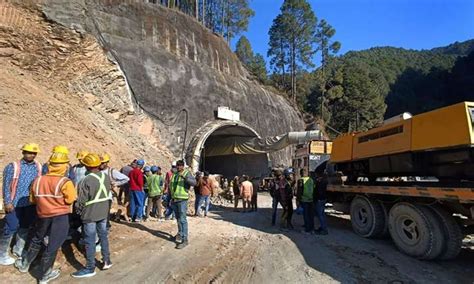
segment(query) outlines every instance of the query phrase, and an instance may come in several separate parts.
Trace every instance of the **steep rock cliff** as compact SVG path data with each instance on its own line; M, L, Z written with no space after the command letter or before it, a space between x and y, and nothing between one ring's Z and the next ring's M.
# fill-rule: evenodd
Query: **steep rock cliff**
M298 111L293 108L284 97L271 92L249 78L248 74L222 38L214 34L193 19L179 12L154 4L141 1L90 1L86 0L72 1L46 0L40 7L47 18L80 32L92 33L98 40L111 59L117 62L126 75L135 103L145 112L156 120L162 131L163 140L176 156L180 156L184 142L186 147L198 130L204 123L214 120L214 112L218 106L226 106L240 112L241 120L251 126L262 136L270 136L303 129L304 125ZM271 154L272 160L276 163L289 164L291 156L291 148ZM186 109L189 116L186 135L186 124L181 109Z

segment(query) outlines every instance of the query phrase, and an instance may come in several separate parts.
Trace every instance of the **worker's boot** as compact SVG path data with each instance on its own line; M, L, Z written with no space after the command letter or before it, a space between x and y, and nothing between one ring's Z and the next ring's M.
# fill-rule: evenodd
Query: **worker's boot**
M183 241L176 246L176 249L182 249L188 245L188 241L187 239L183 239Z
M179 233L177 234L173 237L170 239L175 242L180 243L183 241L181 236Z
M24 273L28 272L29 268L31 264L36 258L42 246L34 243L31 243L28 249L24 254L24 257L21 259L17 259L16 263L15 261L15 266L20 272Z
M21 258L26 242L26 240L28 236L29 230L24 228L19 228L16 234L16 240L15 245L13 248L13 253L17 258Z
M13 236L6 236L2 235L0 238L0 265L9 266L7 265L12 265L15 261L15 259L11 257L10 256L8 252L10 248L11 241Z
M40 284L43 283L47 283L52 280L58 278L60 274L60 270L58 269L53 269L54 264L57 252L53 254L48 256L43 256L41 259L40 270L42 274L42 276L40 280L39 281Z

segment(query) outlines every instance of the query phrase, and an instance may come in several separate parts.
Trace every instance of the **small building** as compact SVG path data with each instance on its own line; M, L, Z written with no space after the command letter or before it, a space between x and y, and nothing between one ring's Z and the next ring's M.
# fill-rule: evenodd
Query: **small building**
M301 169L306 169L310 172L314 172L317 170L324 170L327 162L330 158L330 156L332 149L332 141L322 139L320 140L313 140L307 143L297 145L293 159L293 167L298 174Z

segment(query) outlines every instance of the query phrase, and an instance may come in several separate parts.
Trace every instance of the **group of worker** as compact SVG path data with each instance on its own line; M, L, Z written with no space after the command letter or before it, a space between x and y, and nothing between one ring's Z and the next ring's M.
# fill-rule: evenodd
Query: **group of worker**
M241 212L245 213L253 211L257 211L257 196L258 192L257 191L259 187L258 179L253 179L251 182L251 178L247 175L242 175L242 177L237 176L236 175L229 185L231 186L234 198L234 211L238 211L239 202L240 198L242 201L243 211Z
M0 239L0 265L14 265L21 272L26 273L43 248L40 263L40 283L47 283L60 275L60 271L53 268L57 252L73 230L81 230L81 240L85 247L86 262L85 267L71 274L74 278L90 277L96 275L96 243L99 243L102 256L101 269L106 270L112 266L108 242L109 215L112 203L112 191L120 198L125 194L125 200L130 202L130 211L133 222L149 216L151 210L157 217L161 217L161 197L167 185L171 202L171 208L178 222L178 233L175 237L177 248L184 248L188 243L188 233L186 215L190 187L196 185L196 179L184 167L184 161L177 161L166 175L165 185L159 167L155 166L144 169L145 161L136 159L131 165L129 172L117 170L109 167L110 155L79 151L76 157L80 162L74 166L70 164L69 152L66 146L59 145L54 147L47 163L42 165L35 159L40 151L38 144L28 143L22 147L22 158L7 165L3 173L3 199L5 212L4 227ZM148 190L148 202L147 211L143 208L145 186ZM14 244L12 252L16 259L10 256L9 249L14 238ZM120 186L120 192L115 191ZM79 226L74 225L78 220Z
M276 225L277 211L279 203L283 210L280 225L280 229L284 231L295 229L292 224L293 208L293 199L296 195L296 204L298 212L302 212L304 223L304 233L309 234L327 235L328 231L325 212L327 182L327 178L323 172L315 172L311 178L305 168L300 171L300 177L297 181L291 167L283 171L277 170L273 172L274 180L271 180L269 188L272 199L272 225ZM319 221L319 228L315 229L314 221L315 215Z

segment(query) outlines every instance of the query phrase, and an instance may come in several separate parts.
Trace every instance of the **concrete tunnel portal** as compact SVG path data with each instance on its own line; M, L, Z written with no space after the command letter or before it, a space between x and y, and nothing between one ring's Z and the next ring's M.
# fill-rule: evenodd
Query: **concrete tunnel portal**
M219 120L205 124L197 131L188 148L186 159L193 171L207 171L212 174L220 174L227 178L232 178L235 176L248 175L252 177L262 177L266 175L268 171L269 159L267 153L253 154L216 154L215 148L223 146L218 143L224 139L245 137L250 138L260 138L259 134L251 127L243 122Z

